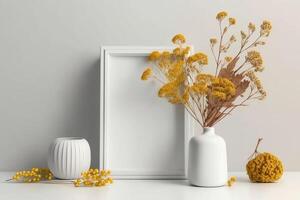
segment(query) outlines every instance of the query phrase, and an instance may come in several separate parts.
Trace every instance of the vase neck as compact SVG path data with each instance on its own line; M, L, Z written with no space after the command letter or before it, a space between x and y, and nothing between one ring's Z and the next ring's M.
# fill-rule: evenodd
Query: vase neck
M206 135L215 135L215 131L214 127L204 127L203 130L203 134Z

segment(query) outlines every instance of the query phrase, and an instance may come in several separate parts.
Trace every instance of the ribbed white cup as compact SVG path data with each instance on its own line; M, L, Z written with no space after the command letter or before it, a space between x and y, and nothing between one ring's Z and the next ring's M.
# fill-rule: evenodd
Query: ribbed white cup
M51 171L56 178L63 179L75 179L80 177L82 172L87 170L90 168L91 158L91 152L90 147L88 143L84 138L76 137L67 137L63 138L59 138L55 139L53 143L50 145L49 149L48 162L48 166Z

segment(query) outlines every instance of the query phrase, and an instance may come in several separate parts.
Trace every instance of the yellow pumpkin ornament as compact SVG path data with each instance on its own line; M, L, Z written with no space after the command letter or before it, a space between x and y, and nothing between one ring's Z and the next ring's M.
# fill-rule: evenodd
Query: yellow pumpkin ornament
M274 182L280 179L284 171L282 162L279 158L272 154L267 152L261 153L257 151L259 145L263 138L259 138L254 152L249 158L250 159L247 164L246 167L249 178L252 182L265 183L269 183Z

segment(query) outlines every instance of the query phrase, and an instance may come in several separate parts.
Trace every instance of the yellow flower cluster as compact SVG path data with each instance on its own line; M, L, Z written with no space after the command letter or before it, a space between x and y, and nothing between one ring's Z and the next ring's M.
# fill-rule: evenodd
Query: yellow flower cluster
M221 100L225 101L230 99L231 98L235 95L236 91L235 85L229 80L225 78L223 78L217 77L213 79L211 84L212 96L220 100Z
M202 74L198 74L196 78L196 81L200 83L203 83L210 84L215 77L213 75L209 74L201 73Z
M186 41L185 36L182 34L178 34L176 35L172 38L172 42L175 44L184 44Z
M225 59L226 62L228 62L232 61L232 57L228 56L226 56Z
M218 13L216 17L217 20L221 21L225 18L226 18L228 14L226 13L228 12L222 11Z
M206 54L199 52L189 57L187 61L189 64L196 63L200 64L201 65L207 65L208 63L208 58Z
M246 61L250 63L255 69L255 71L261 71L259 72L263 71L264 67L262 66L263 62L263 60L259 52L255 51L249 51L246 56Z
M176 75L177 77L180 73L178 72L183 70L183 60L189 55L190 51L191 48L188 46L184 48L182 47L178 48L180 47L174 49L173 52L164 51L162 52L154 51L148 56L148 60L152 62L159 67L161 72L162 72L166 75L169 80L173 80L177 78ZM153 72L151 68L147 68L143 73L141 76L142 81L143 80L147 80L150 76L152 76ZM153 77L157 78L156 76Z
M185 48L180 48L178 47L173 50L173 54L176 56L180 56L178 57L183 56L184 56L188 55L190 51L190 47L188 46Z
M181 55L182 49L178 47L173 50L173 54L179 56Z
M199 74L196 78L196 82L192 85L191 90L194 93L200 95L211 95L216 99L224 101L229 99L235 95L236 89L234 84L229 80L225 78L217 77L215 77L209 74Z
M198 82L200 83L194 83L191 88L191 91L196 94L201 95L206 95L208 92L208 87L206 83L202 83Z
M183 100L181 95L180 92L180 88L181 84L185 81L185 76L183 72L183 69L182 62L178 62L174 64L173 64L171 68L166 72L166 77L168 78L169 82L168 82L161 87L158 92L158 96L167 98L170 103L174 104L178 104L182 103Z
M183 67L184 63L181 59L180 61L176 62L171 65L169 69L166 70L166 75L169 81L175 81L179 84L180 84L182 80L183 82L184 77L183 76L183 69L184 71Z
M77 179L73 182L75 187L84 186L91 186L89 187L95 186L99 187L108 185L113 183L113 179L110 177L111 173L109 170L90 169L87 171L81 173L82 178Z
M207 95L209 91L209 89L208 87L211 83L214 78L215 77L209 74L207 74L201 73L203 74L198 74L196 78L196 82L192 85L191 90L193 93L201 95Z
M234 183L235 183L237 179L235 176L234 176L230 177L230 178L227 182L227 184L230 188L233 184Z
M249 32L250 30L252 33L256 30L256 26L252 23L250 22L248 25Z
M263 87L260 80L259 79L255 74L253 71L250 71L246 73L246 75L252 82L254 84L261 95L259 98L261 100L263 100L266 96L267 95L266 92Z
M260 27L261 28L260 33L262 35L269 36L270 33L272 28L271 22L270 22L266 20L264 20Z
M260 182L265 183L274 182L278 180L279 180L283 173L283 165L281 161L274 155L273 154L264 152L266 153L260 153L256 155L256 157L248 162L246 167L248 176L252 182Z
M179 93L179 86L178 82L175 81L164 84L160 89L159 88L158 95L159 97L163 97L167 98L169 102L173 104L177 104L182 103L182 101L181 97Z
M236 19L234 18L229 18L228 21L229 21L229 25L235 25L236 23Z
M30 170L24 171L20 171L16 172L16 173L12 178L12 180L17 181L25 182L27 183L31 183L38 182L42 180L52 180L53 176L49 169L45 168L33 168Z
M152 69L150 68L148 68L142 73L141 80L147 80L151 77L152 73Z
M151 61L155 61L159 59L161 55L160 52L156 51L154 51L148 56L148 60Z
M210 40L210 44L213 46L217 43L217 39L215 38L211 38Z
M169 59L171 57L171 53L167 51L163 51L161 54L161 58L164 59Z

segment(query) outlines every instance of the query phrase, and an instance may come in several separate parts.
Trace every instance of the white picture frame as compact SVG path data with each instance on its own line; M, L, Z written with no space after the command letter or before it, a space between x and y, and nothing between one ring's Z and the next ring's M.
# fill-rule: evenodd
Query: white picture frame
M100 162L99 164L101 169L111 169L113 178L118 179L187 179L187 167L188 145L189 140L194 134L194 120L182 106L176 106L169 103L164 99L158 98L156 94L158 88L155 82L142 82L139 77L147 65L147 56L154 50L160 51L173 49L170 47L143 47L121 46L101 46L100 65Z

